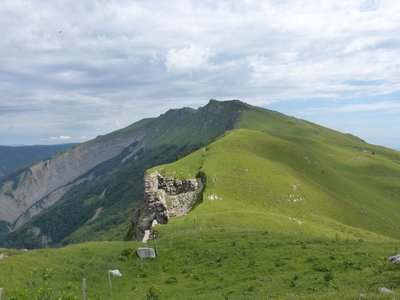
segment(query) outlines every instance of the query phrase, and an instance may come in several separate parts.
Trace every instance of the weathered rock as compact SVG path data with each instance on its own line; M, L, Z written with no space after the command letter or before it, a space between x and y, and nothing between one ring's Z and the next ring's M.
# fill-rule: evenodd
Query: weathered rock
M398 254L390 257L388 257L387 261L390 263L395 263L393 264L400 263L400 254Z
M385 287L379 287L378 290L380 293L391 294L392 292L391 290Z
M85 224L87 224L94 221L95 220L100 216L103 210L103 207L98 207L100 208L97 208L94 214Z
M138 257L143 258L155 258L156 256L155 250L152 248L146 248L142 247L144 248L138 248L136 252L137 252Z
M6 258L7 256L7 255L0 253L0 260Z
M142 240L142 243L147 243L148 239L149 240L151 233L150 229L146 230L145 231L144 236Z
M187 214L200 196L203 189L203 182L201 178L195 179L188 179L182 180L170 177L164 177L156 171L147 176L144 183L144 195L142 204L135 212L133 223L135 224L135 239L142 239L145 234L146 230L150 230L155 223L162 224L166 224L169 218Z
M208 200L214 201L212 200L218 200L219 198L217 195L213 194L212 194L208 196Z

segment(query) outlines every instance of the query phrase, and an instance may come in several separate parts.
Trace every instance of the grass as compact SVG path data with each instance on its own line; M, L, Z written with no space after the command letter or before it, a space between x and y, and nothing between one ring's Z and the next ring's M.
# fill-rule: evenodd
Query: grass
M187 178L194 178L199 170L207 175L207 189L204 196L205 201L192 213L201 214L206 217L219 213L223 225L239 228L243 226L257 226L254 215L262 215L262 224L281 230L286 228L289 233L295 231L331 236L337 234L348 234L357 238L371 239L400 238L397 224L400 217L399 181L400 166L384 156L375 156L350 147L331 146L324 143L300 143L274 136L258 131L246 129L236 129L212 144L172 164L160 166L149 170L148 173L156 170L169 176ZM208 201L211 195L218 195L219 201ZM229 218L231 214L236 214L238 218ZM249 220L242 226L241 221ZM358 161L352 157L362 157Z
M140 243L134 242L92 242L64 247L59 249L46 249L15 253L0 261L0 282L5 291L5 299L52 299L40 297L52 294L63 299L77 299L81 297L82 278L86 278L88 299L109 299L107 270L117 268L122 272L122 277L112 277L113 299L316 299L356 299L363 293L365 299L387 299L378 293L378 288L384 286L393 290L396 296L400 282L400 267L386 263L385 258L397 251L398 243L394 242L377 243L342 239L331 239L301 234L288 235L268 230L252 230L232 231L228 229L203 230L201 220L196 224L186 220L186 227L178 227L170 226L158 227L160 236L157 242L159 257L151 260L144 260L144 269L140 270L140 261L133 253Z

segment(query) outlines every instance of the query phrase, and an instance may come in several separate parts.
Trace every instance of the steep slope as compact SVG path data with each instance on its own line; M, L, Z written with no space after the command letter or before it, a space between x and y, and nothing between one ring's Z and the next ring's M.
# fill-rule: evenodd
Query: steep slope
M39 161L49 157L57 153L57 152L61 152L75 145L76 144L61 144L59 145L48 145L26 146L0 146L0 177L7 176L16 171L31 164Z
M59 200L71 187L84 181L91 181L90 177L82 178L78 181L75 180L99 164L117 155L125 148L136 141L142 139L145 133L143 126L139 126L132 134L124 136L118 136L112 139L99 138L98 141L81 144L59 155L37 163L29 167L13 177L3 182L0 188L0 221L6 222L13 228L17 228L26 222L30 218Z
M155 165L173 161L178 157L208 143L236 125L239 119L241 111L249 107L240 101L220 102L212 100L208 105L197 110L187 108L171 110L157 118L143 120L121 130L95 139L53 158L34 165L2 184L0 192L0 222L3 221L3 231L8 228L16 231L0 239L0 243L7 246L30 247L38 247L45 244L55 245L77 231L68 241L73 241L100 238L105 230L108 238L117 236L109 232L128 219L126 214L133 205L135 199L140 200L142 193L142 179L144 170Z
M400 238L399 222L400 216L400 152L377 146L370 145L353 136L341 133L307 122L262 109L253 108L243 112L238 128L228 133L213 143L172 164L157 167L148 171L148 176L157 172L167 177L180 179L195 178L200 170L207 179L202 204L198 205L186 218L171 219L172 228L182 226L184 220L200 218L202 229L220 229L232 231L251 230L274 230L288 233L301 232L315 235L342 236L367 239ZM136 227L143 226L136 216ZM151 224L151 215L146 221Z

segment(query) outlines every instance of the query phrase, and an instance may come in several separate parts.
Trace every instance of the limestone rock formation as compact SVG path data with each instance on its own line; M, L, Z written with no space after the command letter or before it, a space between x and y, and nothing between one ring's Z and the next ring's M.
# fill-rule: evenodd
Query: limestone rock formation
M385 287L379 287L378 290L380 293L387 294L392 294L393 292L389 289Z
M388 257L387 261L390 263L397 264L399 263L400 265L400 254L395 255L390 257Z
M201 197L204 185L201 177L194 179L188 179L182 180L170 177L165 177L156 171L147 176L144 183L144 195L142 205L136 210L134 218L135 230L135 238L141 239L145 236L145 232L151 229L154 223L166 224L169 218L180 216L187 214Z

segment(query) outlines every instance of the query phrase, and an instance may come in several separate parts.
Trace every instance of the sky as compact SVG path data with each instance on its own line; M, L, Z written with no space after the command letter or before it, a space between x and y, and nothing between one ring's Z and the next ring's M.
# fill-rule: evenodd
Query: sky
M371 143L400 149L400 1L396 0L264 0L195 1L129 0L0 0L0 144L7 145L81 142L126 126L145 117L155 117L171 108L204 106L210 99L239 99L251 104L275 110L345 132L354 134Z

